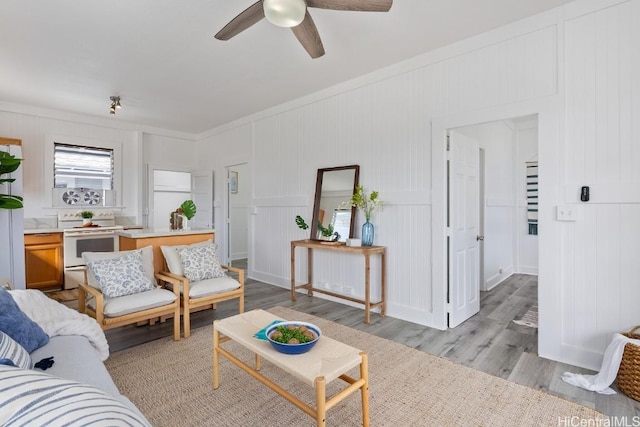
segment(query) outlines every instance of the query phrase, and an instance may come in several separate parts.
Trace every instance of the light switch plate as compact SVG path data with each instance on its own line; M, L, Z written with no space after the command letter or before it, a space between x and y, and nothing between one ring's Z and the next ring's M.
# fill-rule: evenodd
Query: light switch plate
M557 206L557 215L556 219L559 221L577 221L579 214L579 208L575 206Z

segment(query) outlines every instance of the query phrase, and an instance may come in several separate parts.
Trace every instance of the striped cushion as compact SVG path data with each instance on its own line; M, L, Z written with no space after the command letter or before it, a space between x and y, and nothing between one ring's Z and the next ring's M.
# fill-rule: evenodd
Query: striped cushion
M0 331L0 359L8 359L15 366L26 369L31 368L31 359L29 354L23 347L2 331Z
M95 387L56 377L41 372L0 365L0 425L9 427L26 425L55 427L71 425L94 426L151 426L147 421L114 397Z

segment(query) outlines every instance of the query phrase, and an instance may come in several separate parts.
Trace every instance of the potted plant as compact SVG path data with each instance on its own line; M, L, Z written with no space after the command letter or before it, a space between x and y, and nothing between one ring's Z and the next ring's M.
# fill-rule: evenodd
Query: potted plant
M195 203L191 200L185 200L176 211L172 212L170 218L170 228L173 230L179 230L188 229L188 220L192 219L195 215L197 209Z
M324 240L333 241L338 241L340 237L340 234L334 231L332 223L328 227L324 227L320 221L318 221L318 230L320 234ZM295 221L298 227L303 230L306 230L310 227L300 215L296 215Z
M83 220L83 225L87 225L91 224L92 221L90 220L93 218L94 214L92 211L82 211L78 214Z
M22 159L18 158L8 153L9 152L0 151L0 176L2 175L11 173L17 170L21 163ZM23 207L23 199L21 196L9 194L0 194L0 209L18 209ZM0 184L9 183L16 181L12 178L0 178Z

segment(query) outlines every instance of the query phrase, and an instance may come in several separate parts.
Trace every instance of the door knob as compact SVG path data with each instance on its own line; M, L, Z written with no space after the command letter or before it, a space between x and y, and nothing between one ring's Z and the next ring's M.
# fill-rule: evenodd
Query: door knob
M477 235L476 240L478 241L482 241L484 240L484 236L480 235Z

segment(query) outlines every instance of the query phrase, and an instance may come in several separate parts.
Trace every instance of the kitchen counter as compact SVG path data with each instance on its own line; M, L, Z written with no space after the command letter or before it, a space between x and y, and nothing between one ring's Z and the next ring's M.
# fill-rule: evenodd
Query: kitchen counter
M156 229L151 229L148 228L144 229L136 229L120 230L116 232L119 236L136 239L159 237L174 236L194 235L201 234L208 234L215 233L215 230L211 228L200 228L185 230Z
M26 229L24 230L24 234L38 234L57 233L62 233L64 229L56 228L39 228L37 229Z

